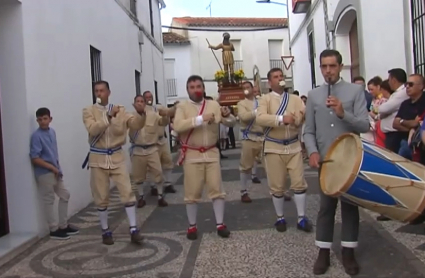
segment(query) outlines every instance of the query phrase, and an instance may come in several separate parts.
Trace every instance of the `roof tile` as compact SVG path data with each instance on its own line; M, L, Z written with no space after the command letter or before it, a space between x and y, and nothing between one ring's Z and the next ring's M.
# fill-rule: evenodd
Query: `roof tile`
M172 22L174 22L188 26L199 27L255 27L288 27L288 22L287 18L248 18L226 17L174 17Z
M190 43L189 39L185 37L175 33L169 32L165 32L161 35L163 35L163 43L166 44L188 44Z

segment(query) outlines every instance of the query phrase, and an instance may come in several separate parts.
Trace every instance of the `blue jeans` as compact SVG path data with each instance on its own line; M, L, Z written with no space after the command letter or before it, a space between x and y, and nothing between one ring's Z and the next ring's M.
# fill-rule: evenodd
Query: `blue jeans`
M412 157L413 151L409 148L407 140L402 140L400 144L400 148L398 154L403 157L407 159L412 160Z

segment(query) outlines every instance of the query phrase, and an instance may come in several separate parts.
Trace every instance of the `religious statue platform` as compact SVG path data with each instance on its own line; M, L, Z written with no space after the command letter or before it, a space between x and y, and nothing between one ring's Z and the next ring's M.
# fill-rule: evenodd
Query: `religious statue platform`
M236 105L237 103L245 98L241 84L235 83L236 84L229 83L231 84L224 84L220 86L219 87L218 91L219 95L218 101L221 106L229 106Z

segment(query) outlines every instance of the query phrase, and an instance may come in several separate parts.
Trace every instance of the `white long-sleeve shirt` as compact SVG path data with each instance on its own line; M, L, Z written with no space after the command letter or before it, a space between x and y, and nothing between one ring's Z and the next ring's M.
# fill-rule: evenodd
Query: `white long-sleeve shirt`
M396 132L397 130L393 128L393 122L396 116L400 106L403 101L409 98L407 95L405 86L401 85L390 97L387 102L383 103L378 107L378 111L381 122L380 129L381 127L382 132L387 133L392 132Z

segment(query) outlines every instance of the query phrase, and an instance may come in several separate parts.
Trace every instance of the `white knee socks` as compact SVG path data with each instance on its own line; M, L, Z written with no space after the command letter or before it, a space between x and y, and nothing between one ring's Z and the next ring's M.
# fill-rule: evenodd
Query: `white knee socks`
M252 178L256 177L257 172L258 164L255 160L254 162L254 165L252 169Z
M136 209L135 205L131 205L133 206L126 206L125 208L127 216L129 221L130 231L136 230L137 229L136 214Z
M300 220L305 216L306 198L306 193L301 193L303 194L294 194L294 200L298 214L299 220Z
M108 212L107 208L102 209L98 208L98 213L102 230L107 230L109 228L108 223Z
M197 205L196 203L192 203L190 204L186 204L186 210L189 223L190 226L195 226L197 221Z
M273 203L276 213L278 217L283 217L284 215L284 200L283 196L278 198L273 195L272 197Z
M241 194L243 194L247 192L248 185L248 181L250 177L249 174L248 174L241 172L240 174L241 190Z
M224 216L225 200L220 198L218 198L213 200L213 208L216 220L217 225L221 225L223 224Z

